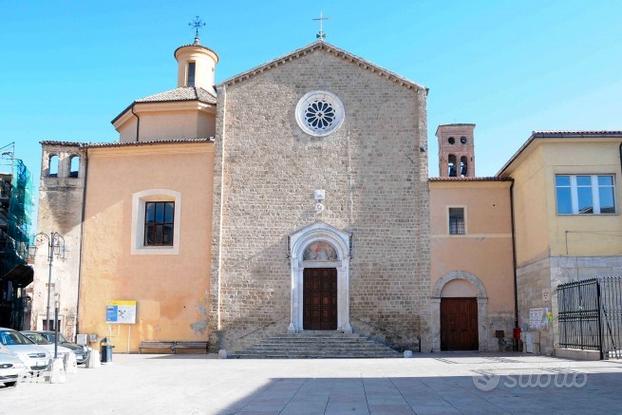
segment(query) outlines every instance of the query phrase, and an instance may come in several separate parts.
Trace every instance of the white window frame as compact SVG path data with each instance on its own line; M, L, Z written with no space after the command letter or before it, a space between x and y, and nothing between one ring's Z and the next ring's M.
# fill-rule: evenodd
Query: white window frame
M131 236L131 255L178 255L180 247L181 205L181 193L168 189L150 189L132 194L132 213ZM152 201L175 202L174 215L173 246L148 246L144 245L145 210L145 204Z
M461 205L450 205L452 206L447 206L446 215L446 226L447 234L451 237L462 237L468 234L467 221L467 206ZM450 233L450 209L452 208L459 208L463 209L464 230L464 234L454 234Z
M618 210L618 206L616 194L616 174L609 174L605 173L601 174L581 174L583 173L574 174L556 173L554 181L555 191L555 204L556 214L559 216L569 216L576 215L581 216L604 215L616 215ZM593 208L593 213L579 213L578 204L579 206L578 195L577 176L589 176L592 196ZM600 199L599 190L598 177L611 177L613 182L612 186L614 202L614 212L610 213L600 213ZM570 180L570 187L571 203L572 213L560 213L559 210L557 189L558 191L557 178L559 176L568 176ZM567 186L558 186L561 187L569 187Z

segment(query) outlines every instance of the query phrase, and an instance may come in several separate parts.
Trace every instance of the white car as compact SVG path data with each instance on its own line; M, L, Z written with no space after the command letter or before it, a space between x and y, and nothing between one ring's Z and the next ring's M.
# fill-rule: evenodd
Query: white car
M0 344L11 353L22 361L30 373L37 373L46 370L50 367L51 363L52 355L44 348L35 344L30 340L16 330L0 327Z
M54 343L51 343L46 337L39 333L30 331L19 332L22 334L34 343L39 346L47 350L52 357L54 357ZM74 352L72 350L59 344L57 347L57 356L64 360L66 354L71 354Z
M10 352L4 346L0 345L0 385L3 384L8 387L16 386L19 380L26 371L26 367L21 360Z

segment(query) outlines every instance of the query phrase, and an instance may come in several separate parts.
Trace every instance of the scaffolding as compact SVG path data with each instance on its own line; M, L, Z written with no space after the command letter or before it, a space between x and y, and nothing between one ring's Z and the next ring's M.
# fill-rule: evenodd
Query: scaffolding
M0 148L0 326L7 325L19 328L23 321L23 314L25 306L22 294L22 289L32 282L32 268L26 265L28 260L29 247L31 242L32 206L32 185L30 172L21 159L15 159L15 147L14 142Z

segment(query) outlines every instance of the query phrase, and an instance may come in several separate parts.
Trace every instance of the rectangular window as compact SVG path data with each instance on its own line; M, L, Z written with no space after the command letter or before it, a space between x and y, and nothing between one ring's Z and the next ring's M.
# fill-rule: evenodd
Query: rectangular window
M464 208L458 207L449 207L449 235L465 235L465 225Z
M557 208L558 215L580 214L582 215L615 213L615 187L613 175L558 175L555 177Z
M144 246L173 246L174 218L175 202L146 202L145 207Z
M189 62L188 64L187 77L187 87L191 87L195 85L195 72L196 66L195 62Z

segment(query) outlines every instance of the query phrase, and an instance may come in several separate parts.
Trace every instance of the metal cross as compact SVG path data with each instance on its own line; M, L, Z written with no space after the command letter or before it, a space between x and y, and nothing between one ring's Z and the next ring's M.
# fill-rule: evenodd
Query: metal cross
M195 30L195 39L199 39L199 28L203 27L207 24L201 20L199 16L195 16L194 20L188 23L189 26L194 28Z
M329 19L328 17L324 17L322 12L321 10L320 15L318 18L314 18L311 20L318 21L319 21L319 31L316 35L317 40L318 39L323 40L326 38L326 34L323 30L323 21Z

